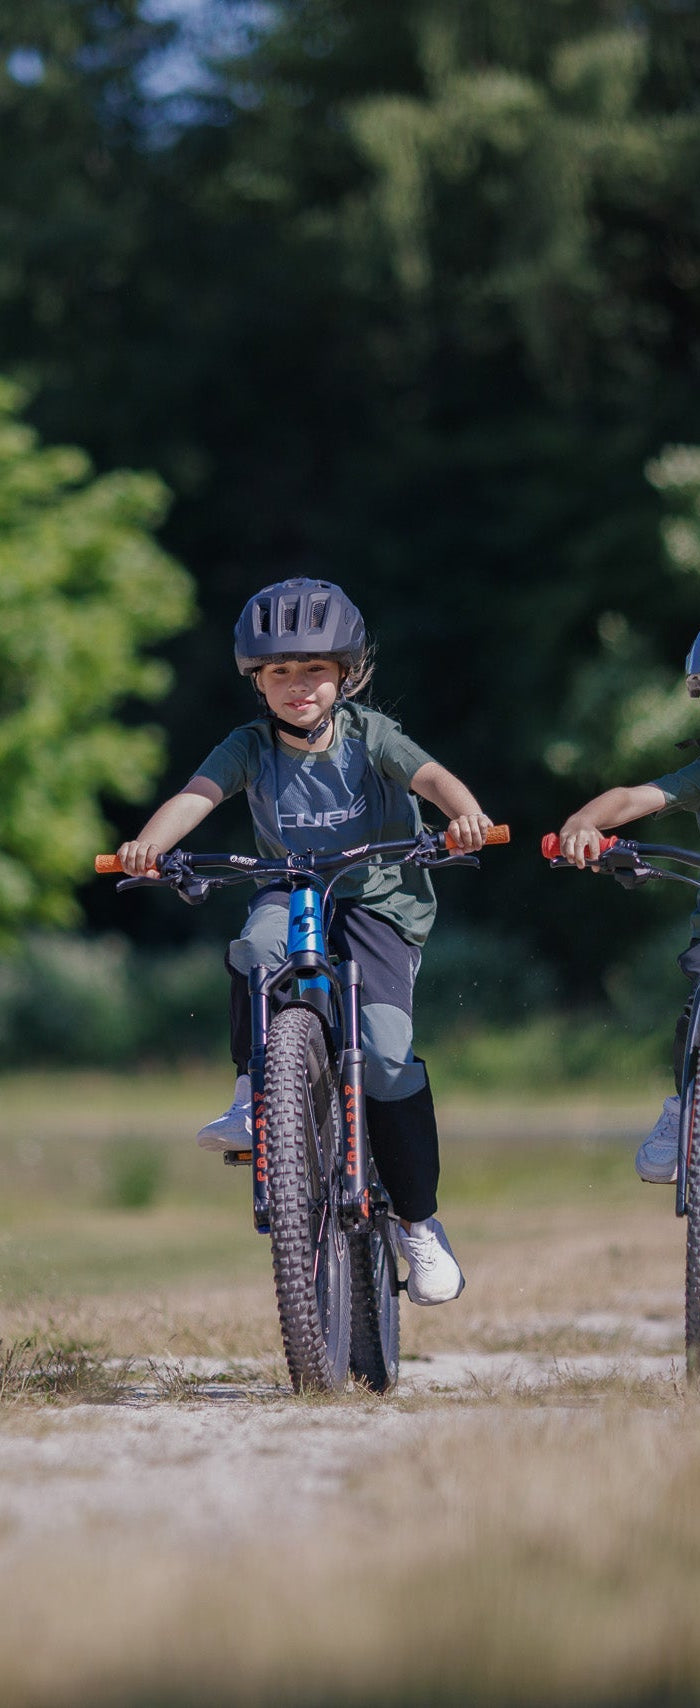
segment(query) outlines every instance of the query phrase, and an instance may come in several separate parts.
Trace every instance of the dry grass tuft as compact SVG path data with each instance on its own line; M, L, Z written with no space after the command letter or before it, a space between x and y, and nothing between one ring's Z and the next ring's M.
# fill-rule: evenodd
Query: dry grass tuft
M32 1336L9 1344L0 1341L0 1405L6 1407L21 1401L55 1401L60 1400L114 1402L122 1396L129 1371L128 1363L120 1364L118 1371L111 1367L104 1353L69 1342L38 1346Z

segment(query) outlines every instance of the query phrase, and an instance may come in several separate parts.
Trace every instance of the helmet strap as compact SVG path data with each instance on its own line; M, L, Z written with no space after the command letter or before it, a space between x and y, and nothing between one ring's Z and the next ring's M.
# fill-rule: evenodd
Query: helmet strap
M334 715L340 704L340 700L336 699L327 717L311 730L304 733L299 727L288 722L271 713L268 708L267 713L275 730L299 739L303 736L306 743L311 746L323 735L333 722Z
M332 723L335 715L345 698L345 684L349 673L346 669L341 676L338 694L327 716L310 732L302 732L299 727L288 722L273 714L264 695L257 682L257 672L252 673L253 686L263 712L269 719L275 731L301 739L302 733L307 744L311 746L325 733Z

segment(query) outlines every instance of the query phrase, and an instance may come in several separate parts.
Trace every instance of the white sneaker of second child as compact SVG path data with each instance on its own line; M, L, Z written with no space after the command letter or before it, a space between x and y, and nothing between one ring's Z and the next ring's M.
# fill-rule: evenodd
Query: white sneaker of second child
M234 1099L231 1107L218 1118L203 1127L197 1134L197 1144L205 1149L222 1151L234 1147L245 1147L251 1143L252 1133L251 1091L249 1075L238 1074Z
M458 1297L465 1285L465 1281L443 1228L437 1218L431 1217L425 1220L411 1223L409 1231L399 1224L397 1230L399 1249L409 1266L407 1289L409 1299L414 1303L427 1306L447 1302Z
M677 1177L677 1161L680 1109L680 1099L678 1094L665 1099L662 1111L652 1131L640 1147L635 1158L635 1168L642 1180L652 1183L673 1183Z

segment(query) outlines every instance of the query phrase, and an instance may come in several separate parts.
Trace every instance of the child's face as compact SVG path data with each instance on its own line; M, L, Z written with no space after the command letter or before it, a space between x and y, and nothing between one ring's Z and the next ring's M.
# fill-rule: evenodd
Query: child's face
M257 685L262 692L272 713L287 722L298 726L302 735L328 716L338 693L340 682L340 667L336 660L312 656L307 659L298 659L277 663L272 661L262 666L257 675Z

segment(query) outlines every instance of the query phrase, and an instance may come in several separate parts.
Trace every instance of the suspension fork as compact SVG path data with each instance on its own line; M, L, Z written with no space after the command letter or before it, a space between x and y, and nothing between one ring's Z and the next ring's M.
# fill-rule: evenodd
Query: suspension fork
M681 1093L676 1203L676 1215L680 1217L687 1213L687 1176L694 1136L692 1128L698 1093L698 1078L700 1067L700 985L697 986L690 1013L685 1050Z
M260 1233L270 1232L269 1209L267 1129L264 1092L265 1060L270 1018L270 1002L267 989L268 971L264 964L252 967L249 977L252 1045L249 1067L251 1086L252 1132L253 1200L254 1225Z
M344 1015L346 1045L340 1063L341 1118L342 1122L342 1170L341 1203L344 1220L353 1226L367 1223L370 1215L370 1202L368 1180L368 1146L365 1097L365 1059L361 1044L361 999L362 973L358 963L351 960L340 965L337 970Z

